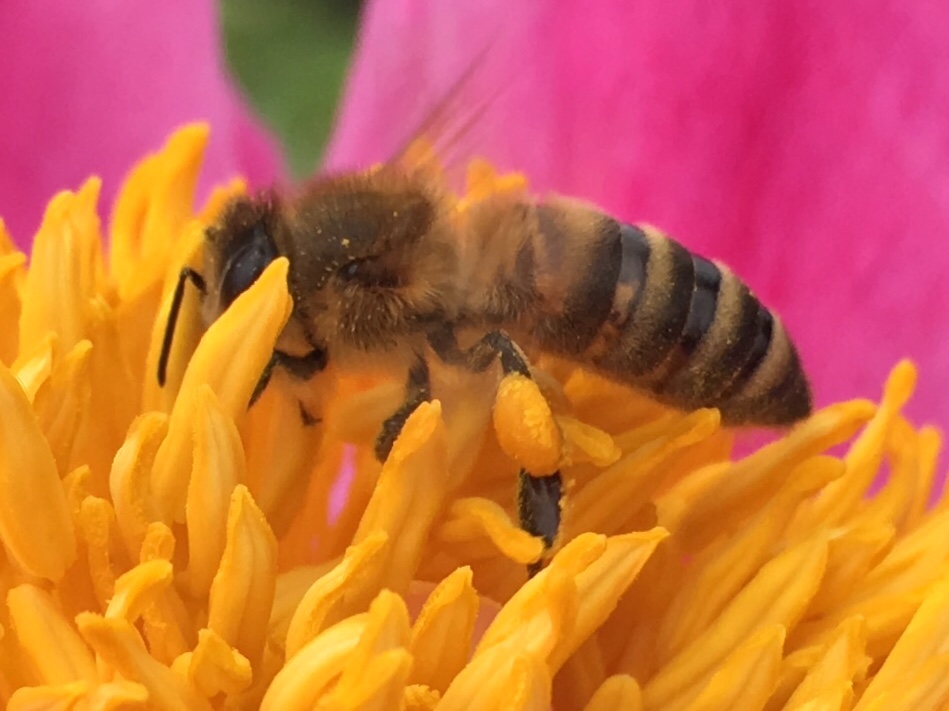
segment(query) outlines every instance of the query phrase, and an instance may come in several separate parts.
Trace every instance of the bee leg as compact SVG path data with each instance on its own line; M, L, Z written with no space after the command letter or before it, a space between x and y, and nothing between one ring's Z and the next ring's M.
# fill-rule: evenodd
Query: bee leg
M327 356L325 351L319 348L315 348L303 356L294 356L278 350L274 351L259 379L249 401L248 408L254 405L268 385L276 367L280 367L287 371L295 379L308 380L327 366ZM301 405L301 418L308 427L319 421Z
M560 525L560 503L562 495L562 481L559 471L547 476L533 476L522 468L518 476L518 494L517 501L520 527L532 535L543 539L545 551L553 547ZM528 565L528 574L531 578L543 568L543 558Z
M449 327L429 334L429 342L436 354L447 363L459 365L475 372L484 371L495 359L499 358L503 376L516 375L532 378L528 364L520 350L504 331L491 331L466 351L460 350L453 331ZM561 517L562 479L559 470L545 476L536 476L521 468L518 477L518 512L520 528L544 541L545 552L552 548L559 530ZM543 559L528 566L528 575L533 576L543 568Z
M325 369L327 362L327 356L326 351L320 348L315 348L302 356L293 356L280 351L274 351L274 356L277 360L277 364L285 369L292 377L302 380L309 380L317 373Z
M385 420L376 439L374 450L376 457L380 462L384 462L388 456L395 441L401 432L408 418L422 402L431 400L429 371L427 363L420 357L409 370L405 391L405 399L402 405L389 417Z
M529 367L523 355L507 334L499 330L489 332L467 350L461 350L452 327L444 327L428 334L428 341L436 355L445 363L465 368L473 372L483 372L499 357L503 375L518 374L531 379Z

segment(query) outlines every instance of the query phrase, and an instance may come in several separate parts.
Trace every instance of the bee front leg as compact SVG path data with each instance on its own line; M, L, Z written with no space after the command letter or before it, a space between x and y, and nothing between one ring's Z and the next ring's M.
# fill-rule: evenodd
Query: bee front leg
M319 348L315 348L303 356L294 356L278 350L274 351L259 379L249 401L248 408L253 406L266 388L276 368L280 367L287 371L292 377L302 380L308 380L326 367L327 361L326 351ZM316 424L317 420L300 404L301 417L306 425Z
M395 441L401 432L407 419L421 403L431 399L431 393L429 371L427 363L420 357L409 370L405 391L405 398L403 404L389 417L385 420L376 439L374 451L376 457L380 462L384 462L388 456Z
M498 357L504 377L516 375L532 379L529 367L521 351L504 331L491 331L467 350L460 350L453 331L447 327L429 335L429 342L436 354L447 363L464 367L474 372L482 372ZM561 522L562 477L559 471L543 476L535 475L522 468L518 475L518 513L520 527L531 535L542 538L546 551L553 547ZM533 576L543 568L543 559L528 566L528 575Z

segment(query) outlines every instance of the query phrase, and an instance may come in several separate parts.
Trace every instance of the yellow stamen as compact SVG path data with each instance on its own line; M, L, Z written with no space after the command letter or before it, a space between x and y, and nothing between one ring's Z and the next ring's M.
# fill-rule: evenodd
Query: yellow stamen
M261 711L294 711L298 709L311 709L341 673L367 626L368 614L364 613L349 618L327 629L292 656L273 681L261 705Z
M123 618L133 622L142 614L144 606L153 602L156 596L172 582L172 566L169 561L160 559L141 563L117 580L115 586L115 593L109 602L105 617Z
M57 347L58 338L55 333L48 333L45 338L36 343L31 350L21 352L18 358L13 362L11 370L21 385L30 402L34 401L36 394L47 381L52 371L53 363L53 354Z
M100 683L87 694L84 700L87 707L90 711L125 711L129 709L147 709L149 697L147 688L140 684L120 679Z
M824 645L805 648L787 656L783 664L782 677L775 696L782 699L793 689L784 708L795 708L817 700L825 690L845 686L850 697L853 693L851 687L855 683L862 683L871 660L865 654L867 635L866 620L859 615L843 621Z
M687 705L668 704L669 709L701 708L711 711L753 711L762 707L771 695L777 679L785 636L785 628L780 625L769 625L763 627L740 646L727 658L696 700Z
M767 563L753 580L736 596L728 607L690 644L664 666L645 687L644 696L647 706L659 706L683 698L689 699L701 690L701 686L709 677L714 665L722 663L729 652L734 649L755 630L770 623L781 624L785 629L797 622L819 585L827 561L827 543L823 537L817 537L791 549Z
M179 238L180 232L191 216L193 197L209 134L208 126L197 124L183 127L173 135L161 152L147 157L130 174L116 201L110 232L110 266L118 281L120 295L128 300L145 286L164 277L163 269L170 257L170 251Z
M637 449L606 470L571 498L569 528L580 531L611 531L626 523L630 514L647 501L662 481L662 476L658 469L664 466L668 467L668 459L675 453L710 436L719 427L719 413L713 410L698 410L682 420L664 436L658 438L648 445Z
M189 679L205 697L211 698L221 693L228 695L236 695L244 691L250 685L252 678L252 667L249 661L213 630L204 629L199 632L198 642L190 662L188 673Z
M684 644L709 626L731 599L769 559L769 554L786 528L787 524L802 501L843 473L843 467L838 460L827 457L816 457L797 467L777 495L734 536L705 552L691 569L695 571L694 575L684 574L677 600L671 604L657 643L657 655L665 659L681 649Z
M98 601L104 608L114 593L117 563L115 556L119 552L115 544L116 525L114 511L107 500L89 495L82 500L79 513L79 530L87 552L88 569Z
M23 254L12 250L12 244L10 244L11 251L0 254L0 312L6 316L0 324L0 362L10 366L15 359L19 348L19 336L17 326L19 322L21 309L20 292L20 285L24 277L26 258ZM0 241L6 239L2 222L0 220Z
M92 681L97 677L94 657L47 593L31 585L22 585L10 590L7 596L7 602L20 642L36 667L43 682L55 685L81 680Z
M627 675L618 675L607 678L597 689L583 711L612 711L616 709L625 709L629 711L642 711L643 705L641 690L635 679Z
M622 455L622 451L615 443L612 437L604 431L586 424L568 416L560 416L555 419L563 434L566 446L562 464L566 466L590 462L599 467L606 467L616 462Z
M476 658L457 675L438 705L439 711L488 711L492 709L503 708L513 711L541 710L549 707L550 691L550 673L540 657L531 652L520 649L515 645L509 643L495 646L482 655Z
M0 452L0 539L18 567L27 573L53 581L59 581L76 555L76 542L74 530L52 452L37 423L31 405L16 379L5 366L0 365Z
M379 585L400 592L406 591L421 557L421 544L430 529L447 493L445 432L440 403L433 401L419 406L409 418L384 465L377 484L354 537L354 542L358 544L378 531L385 532L391 544Z
M369 711L383 711L396 707L400 701L413 659L407 649L409 634L409 620L404 601L392 592L384 591L370 605L366 627L341 674L336 687L324 702L328 708L351 709L365 709Z
M377 531L349 549L340 564L320 577L311 585L297 605L295 614L289 624L286 641L286 651L288 658L292 656L323 630L344 617L346 597L371 597L375 590L374 582L380 577L389 539L386 533ZM366 588L367 583L372 587Z
M148 690L150 704L153 708L171 711L184 708L203 711L212 707L170 669L157 661L150 655L137 631L129 622L123 619L107 619L91 613L81 613L76 619L81 634L103 661L127 679L134 679Z
M949 578L945 578L932 588L881 668L867 688L863 698L863 704L896 691L904 687L907 678L926 667L927 662L942 659L942 668L949 657L949 645L946 641L949 630ZM949 685L939 683L932 691L939 694L949 694ZM935 670L930 667L929 674ZM937 700L933 699L927 705Z
M182 520L187 493L187 475L191 462L191 433L198 392L203 384L210 385L228 415L235 419L245 411L253 391L270 357L277 337L289 317L292 304L286 285L288 262L284 257L274 261L248 290L242 294L204 336L189 365L169 421L169 433L156 456L153 480L163 514L173 520Z
M810 514L831 525L837 523L848 514L852 514L862 498L862 492L870 485L881 462L884 448L884 434L893 426L898 410L906 404L915 385L916 373L912 365L904 360L895 368L886 385L880 408L866 429L851 448L846 459L847 477L828 486L814 503Z
M507 642L549 658L550 667L555 671L587 635L601 623L633 580L658 544L667 535L660 528L649 532L616 537L612 539L585 533L572 541L554 558L549 567L524 586L504 607L483 636L475 653L475 657L493 646Z
M134 559L140 552L150 522L158 518L158 513L150 496L148 477L158 448L167 433L167 417L162 413L151 412L142 415L133 423L125 442L116 455L110 474L110 490L118 527L130 559Z
M411 640L409 648L415 661L410 676L411 683L422 685L429 689L444 693L452 680L466 664L476 616L478 611L478 596L472 584L471 569L461 568L442 581L430 594L412 629Z
M206 386L199 389L194 434L195 439L193 469L188 489L186 512L189 547L189 564L188 571L191 594L197 597L208 593L225 549L228 512L235 487L244 480L244 453L236 426L221 406L213 391Z
M875 414L875 407L869 402L857 400L832 406L815 414L779 441L765 447L731 466L728 477L723 478L714 489L706 489L702 498L692 505L693 523L684 522L683 535L701 539L709 538L709 529L727 528L731 521L742 520L749 512L757 509L780 486L781 478L778 474L848 439Z
M512 560L523 565L535 562L541 558L545 547L542 540L529 534L514 524L501 506L487 499L458 499L450 511L451 518L443 524L439 532L442 541L449 544L466 544L469 555L474 552L473 542L481 538L487 538L493 545L486 547L486 555L491 555L495 549Z
M82 421L82 413L87 412L91 398L91 342L85 339L78 342L53 369L47 383L37 391L33 401L33 406L39 417L39 423L50 446L59 471L68 471L71 467L75 443Z
M916 668L902 679L899 688L878 689L879 695L869 697L866 701L862 700L854 707L856 711L917 711L921 709L943 709L949 701L949 655L944 653L924 661L921 667Z
M8 711L35 711L48 709L52 711L67 711L75 707L89 693L90 683L86 681L78 681L59 685L46 685L30 687L23 687L14 692L6 707Z
M20 348L27 350L53 332L58 335L59 354L66 352L84 337L89 325L88 301L96 296L102 277L101 237L96 207L100 186L98 179L89 179L77 193L63 192L56 196L49 204L39 231L34 240L30 266L24 285L19 340Z
M228 514L226 543L220 565L210 589L209 598L208 626L254 664L259 663L266 638L266 629L275 589L276 565L276 542L264 516L243 486L238 486L232 495Z

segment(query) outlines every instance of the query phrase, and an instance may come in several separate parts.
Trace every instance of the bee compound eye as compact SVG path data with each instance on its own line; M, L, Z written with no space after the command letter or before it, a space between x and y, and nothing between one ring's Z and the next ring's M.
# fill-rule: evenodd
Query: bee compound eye
M266 235L255 230L254 239L238 249L227 263L223 272L221 283L221 307L226 308L242 293L248 289L257 279L268 265L277 257L276 252Z

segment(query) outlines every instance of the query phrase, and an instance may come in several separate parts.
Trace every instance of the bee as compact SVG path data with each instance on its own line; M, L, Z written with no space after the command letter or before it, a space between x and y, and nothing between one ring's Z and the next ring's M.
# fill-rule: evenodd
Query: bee
M428 365L431 358L477 373L499 361L503 374L531 375L522 348L563 358L682 410L717 407L726 425L787 426L809 415L812 397L798 355L781 321L727 267L693 253L655 229L622 222L591 205L564 196L536 198L523 191L498 191L469 202L460 219L456 199L429 173L392 163L370 171L317 178L289 197L273 191L234 199L205 236L203 276L188 268L180 272L157 374L162 384L184 285L190 281L202 294L203 322L210 325L279 255L289 258L288 286L294 309L252 399L253 403L277 368L306 381L333 361L346 366L377 365L407 373L404 404L383 424L375 446L378 459L384 460L408 416L430 393ZM551 547L560 525L561 474L519 472L518 512L521 526Z

